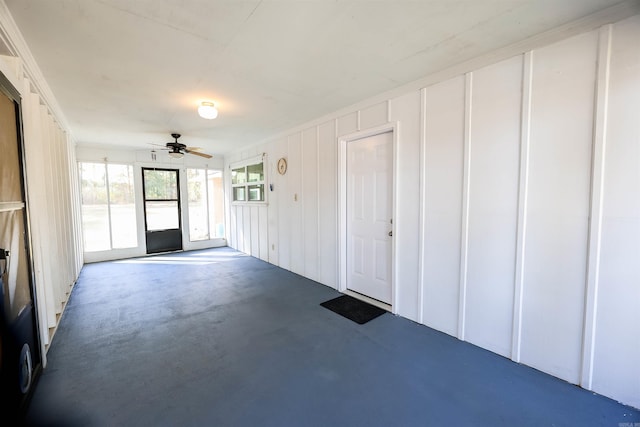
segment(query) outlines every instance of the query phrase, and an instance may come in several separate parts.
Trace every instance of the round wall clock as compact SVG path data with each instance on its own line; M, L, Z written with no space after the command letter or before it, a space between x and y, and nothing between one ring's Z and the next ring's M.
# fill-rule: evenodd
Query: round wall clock
M287 160L283 157L284 158L280 158L277 163L277 169L280 174L283 175L286 173L287 169Z

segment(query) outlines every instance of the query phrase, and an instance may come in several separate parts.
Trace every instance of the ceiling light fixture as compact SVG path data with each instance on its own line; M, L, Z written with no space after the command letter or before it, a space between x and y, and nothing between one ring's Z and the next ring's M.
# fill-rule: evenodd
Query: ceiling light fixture
M218 116L218 111L215 107L214 102L202 101L198 108L198 113L202 118L209 119L214 119Z
M171 151L168 153L170 157L177 158L182 158L184 154L180 152L176 151Z

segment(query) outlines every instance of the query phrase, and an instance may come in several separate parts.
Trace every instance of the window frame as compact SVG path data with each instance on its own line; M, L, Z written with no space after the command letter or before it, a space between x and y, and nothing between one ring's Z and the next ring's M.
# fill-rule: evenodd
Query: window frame
M137 196L135 188L135 166L127 162L114 162L87 160L78 160L77 164L80 198L80 212L83 246L85 246L84 242L85 234L84 222L85 218L83 197L82 176L82 165L87 164L100 165L104 167L105 200L106 204L107 214L106 218L108 223L107 229L109 237L109 248L102 249L88 250L84 247L82 251L86 254L136 249L140 244L138 232L137 213ZM136 224L135 222L136 231L133 235L135 236L135 245L131 246L119 247L114 246L113 214L112 209L113 204L111 200L111 181L109 177L109 166L126 166L129 170L132 180L129 184L133 189L132 195L134 208L136 212Z
M226 230L225 193L225 187L224 168L210 168L205 165L204 167L198 166L188 166L185 168L186 184L186 200L188 212L187 216L189 223L188 236L189 242L199 242L210 241L218 239L226 239ZM205 191L207 216L207 233L208 237L204 239L199 239L193 240L191 234L191 215L190 204L189 181L189 171L191 170L204 171L205 177ZM209 172L219 173L222 181L222 200L223 232L221 236L212 236L216 231L214 228L216 224L211 224L211 215L210 210L211 200L209 199L210 187L208 176Z
M268 179L266 154L263 154L238 162L233 163L229 165L230 200L232 205L249 205L253 206L260 205L268 205ZM248 178L248 173L247 171L250 166L262 164L262 180L258 181L250 181ZM262 186L263 200L249 200L250 188L257 186ZM245 182L233 184L233 170L244 168L246 177ZM244 189L246 200L236 200L236 189Z

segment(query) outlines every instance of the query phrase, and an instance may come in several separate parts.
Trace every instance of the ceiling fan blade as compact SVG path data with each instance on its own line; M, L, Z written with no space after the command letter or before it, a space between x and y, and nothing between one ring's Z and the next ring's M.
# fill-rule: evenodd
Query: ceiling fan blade
M214 156L204 153L203 153L196 151L186 150L185 148L185 152L206 158L211 158Z
M203 149L200 147L185 147L186 150L191 151L200 151Z

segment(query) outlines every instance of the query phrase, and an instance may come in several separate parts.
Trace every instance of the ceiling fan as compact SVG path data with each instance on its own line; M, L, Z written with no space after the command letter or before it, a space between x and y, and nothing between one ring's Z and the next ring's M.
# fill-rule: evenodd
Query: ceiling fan
M182 157L185 153L192 154L202 157L211 159L212 155L200 152L200 148L196 147L189 147L177 141L182 136L177 133L172 133L171 135L174 139L174 141L165 143L166 150L169 150L169 156L176 158Z

